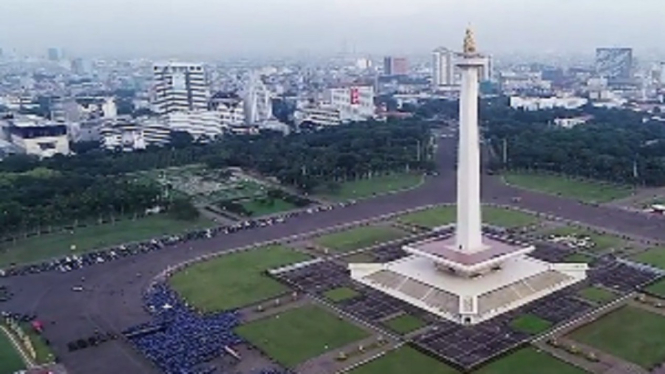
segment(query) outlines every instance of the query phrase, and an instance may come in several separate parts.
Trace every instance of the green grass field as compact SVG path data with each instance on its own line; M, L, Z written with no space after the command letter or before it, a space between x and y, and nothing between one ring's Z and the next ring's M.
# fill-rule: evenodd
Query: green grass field
M73 233L67 232L61 232L21 239L13 243L4 243L0 245L0 267L15 263L29 263L72 254L78 254L114 245L130 242L144 240L168 234L175 234L202 227L210 227L214 223L202 218L196 221L181 221L173 219L165 215L155 215L135 220L128 219L106 224L77 228ZM76 246L75 251L70 250L72 245Z
M376 359L349 372L349 374L457 374L457 371L447 366L443 363L433 358L423 354L409 347L405 346L389 352L384 355Z
M278 213L295 209L298 208L293 204L289 202L279 199L273 199L268 202L263 199L255 199L242 203L242 206L249 211L252 212L251 217L256 217Z
M361 294L356 291L347 287L340 287L328 291L324 293L324 297L336 303L353 298Z
M275 360L286 367L293 368L299 364L328 351L339 348L368 337L368 333L358 327L353 325L317 306L310 305L295 309L241 326L236 329L237 333Z
M19 354L15 349L11 343L11 342L4 332L0 331L0 374L12 374L20 370L24 370L25 366Z
M538 334L547 330L552 327L552 323L548 321L534 315L530 314L525 314L520 316L515 319L510 323L511 327L519 331L531 334Z
M665 248L661 247L656 247L632 256L632 260L642 263L651 265L658 268L665 269Z
M614 249L620 249L625 246L625 242L620 237L612 235L596 233L588 229L569 226L563 226L547 232L544 234L547 235L551 234L560 236L573 235L578 237L583 236L588 236L595 243L594 247L589 249L589 251L596 252L603 252L611 248Z
M586 181L558 176L543 174L511 173L507 173L502 176L508 184L527 189L592 203L602 203L630 196L633 191L631 187L615 185L598 182Z
M602 288L594 287L589 287L579 291L580 297L597 304L603 304L613 300L617 298L617 295L612 292Z
M369 198L374 196L415 187L422 183L424 177L420 174L413 174L402 173L374 177L370 179L363 179L342 183L339 189L333 193L323 192L316 194L323 198L335 201L339 201Z
M443 206L404 215L398 218L399 221L406 224L416 225L431 228L450 224L455 222L456 218L456 206ZM482 218L484 223L509 228L520 227L534 224L538 222L537 217L514 210L497 208L489 206L483 206L482 211Z
M426 323L420 319L411 315L406 314L391 319L384 322L383 324L390 328L392 330L400 334L406 334L417 330L426 326Z
M585 371L555 358L544 352L539 352L532 348L525 348L489 364L483 367L473 374L563 374L585 374Z
M645 288L646 291L658 296L662 298L665 298L665 279L662 279L652 284Z
M274 297L288 290L287 287L264 274L266 270L306 260L310 257L282 246L271 246L262 248L220 256L208 261L197 263L173 275L170 279L171 286L187 301L200 310L208 312L232 309L241 307Z
M574 253L564 258L564 262L567 263L588 263L593 262L594 258L588 255L580 253Z
M665 360L665 317L635 307L625 306L573 332L570 336L575 341L597 348L604 352L637 364L648 369Z
M353 228L325 235L315 239L316 243L322 246L338 252L347 252L402 238L409 235L405 232L390 226L360 226Z

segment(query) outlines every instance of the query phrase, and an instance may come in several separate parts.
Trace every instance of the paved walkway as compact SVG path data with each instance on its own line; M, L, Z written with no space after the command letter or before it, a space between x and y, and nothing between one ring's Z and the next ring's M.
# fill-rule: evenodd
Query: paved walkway
M641 210L639 206L644 203L648 203L652 200L659 198L665 200L665 187L661 187L657 188L647 188L638 190L637 192L628 197L621 199L615 200L604 205L623 208L630 210Z
M305 295L301 295L298 299L294 301L291 295L283 295L280 297L247 307L241 309L240 313L242 317L242 322L246 323L262 319L297 308L301 307L312 302ZM264 311L257 311L257 305L264 305ZM275 306L275 300L280 300L279 306Z
M378 335L373 335L365 339L351 343L343 347L328 351L325 353L301 364L296 367L295 371L300 374L325 374L336 373L366 361L384 352L392 349L399 345L399 342L386 340L382 345L376 344L378 340ZM345 360L338 360L339 356L342 352L348 356ZM365 348L362 352L358 349L361 345Z

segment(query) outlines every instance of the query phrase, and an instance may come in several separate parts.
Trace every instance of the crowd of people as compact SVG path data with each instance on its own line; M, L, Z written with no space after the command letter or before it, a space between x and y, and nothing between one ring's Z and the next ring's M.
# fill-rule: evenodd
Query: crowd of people
M212 314L202 314L194 310L180 300L176 293L163 283L158 283L150 287L144 296L145 306L153 317L152 321L129 329L123 333L132 344L166 374L198 374L210 372L211 368L205 363L225 353L231 347L244 341L232 331L240 322L240 315L236 312L223 312Z
M45 261L35 264L11 266L5 269L0 269L0 277L16 276L51 271L69 272L85 267L139 254L161 250L166 247L189 241L205 239L251 229L285 223L288 219L307 214L313 214L324 211L328 211L354 203L341 203L334 205L323 205L279 215L242 221L231 225L225 225L207 229L194 230L181 235L171 235L135 243L120 245L113 247L81 254L73 254L62 258Z

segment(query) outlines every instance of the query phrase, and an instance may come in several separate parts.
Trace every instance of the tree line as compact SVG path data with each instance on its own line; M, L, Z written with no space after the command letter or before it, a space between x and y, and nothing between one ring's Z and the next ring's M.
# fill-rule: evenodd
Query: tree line
M607 181L615 183L651 186L665 186L665 127L663 123L651 120L643 114L627 110L586 107L571 111L561 109L532 112L503 108L486 110L487 115L482 116L486 139L491 146L493 158L491 163L494 168L499 168L542 171ZM554 118L567 118L582 115L588 116L588 122L568 129L554 124Z
M270 132L254 136L228 136L208 144L197 144L180 135L169 147L150 149L128 153L103 151L97 147L77 145L78 154L40 160L26 155L13 155L0 162L0 236L18 232L35 231L48 226L106 217L139 213L156 205L178 207L178 217L192 217L192 210L183 202L165 201L159 184L136 175L141 171L193 164L204 164L213 169L238 167L258 172L306 192L334 188L337 183L359 178L370 178L375 175L408 170L427 171L434 169L428 125L417 122L369 122L344 125L318 131L298 133L287 136Z

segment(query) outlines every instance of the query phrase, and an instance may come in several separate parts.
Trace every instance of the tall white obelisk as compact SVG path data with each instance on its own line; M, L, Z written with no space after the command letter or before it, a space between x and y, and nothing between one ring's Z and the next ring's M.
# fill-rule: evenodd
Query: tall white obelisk
M478 252L485 249L482 242L482 227L480 193L480 156L478 114L479 72L485 65L485 59L476 50L474 36L472 30L467 29L464 41L464 48L457 65L460 69L462 77L460 97L459 116L459 141L457 179L457 199L456 250L468 253Z

